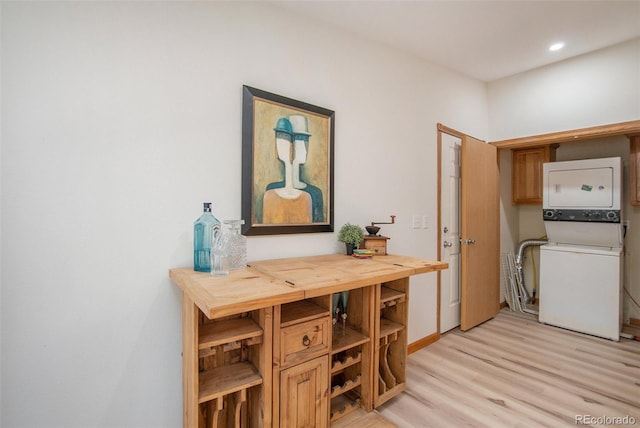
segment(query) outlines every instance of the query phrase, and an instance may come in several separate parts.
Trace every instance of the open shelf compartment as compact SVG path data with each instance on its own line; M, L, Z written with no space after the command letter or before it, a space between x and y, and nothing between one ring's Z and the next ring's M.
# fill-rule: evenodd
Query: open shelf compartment
M406 295L404 292L396 290L383 286L381 288L380 306L381 308L385 307L389 307L406 301Z
M360 397L354 394L346 393L348 394L343 394L331 400L330 421L333 422L345 416L360 407Z
M332 349L331 353L334 354L341 352L367 342L371 339L352 327L348 326L344 331L341 325L334 326L332 342Z
M200 381L198 402L201 403L228 395L238 391L262 384L262 378L255 367L251 363L244 362L220 367L219 367L200 373Z
M280 326L281 328L307 321L313 320L321 317L330 315L330 310L323 307L312 301L307 299L282 305L281 310L281 315Z
M250 344L256 344L261 343L263 334L262 328L251 318L245 317L218 321L214 321L201 325L199 329L199 342L198 347L200 350L244 340L252 340Z
M362 360L362 350L359 348L355 349L351 349L346 351L346 355L339 359L334 357L331 368L331 374L337 373L353 365L360 363Z

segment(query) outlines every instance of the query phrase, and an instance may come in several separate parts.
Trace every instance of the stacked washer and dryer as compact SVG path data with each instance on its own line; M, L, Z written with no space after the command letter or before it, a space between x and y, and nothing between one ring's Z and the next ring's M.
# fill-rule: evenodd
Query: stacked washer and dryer
M620 157L545 163L543 167L543 218L549 243L540 246L539 322L618 341L622 322L623 233L622 212L622 163Z

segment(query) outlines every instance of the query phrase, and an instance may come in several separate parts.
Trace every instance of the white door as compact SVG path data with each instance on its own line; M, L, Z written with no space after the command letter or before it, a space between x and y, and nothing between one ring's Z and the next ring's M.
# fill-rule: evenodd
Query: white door
M441 133L441 201L440 259L449 264L449 268L441 271L440 282L441 286L440 299L440 333L443 333L460 325L460 225L460 197L461 181L460 176L461 166L460 162L461 156L461 139L445 133Z

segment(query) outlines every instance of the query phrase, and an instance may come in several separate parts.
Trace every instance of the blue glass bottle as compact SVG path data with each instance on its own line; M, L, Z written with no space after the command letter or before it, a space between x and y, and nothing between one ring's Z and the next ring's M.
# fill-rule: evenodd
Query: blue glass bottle
M212 247L215 241L219 237L221 225L219 220L211 214L211 202L204 202L204 213L194 222L194 270L202 272L211 272L211 263L210 259Z

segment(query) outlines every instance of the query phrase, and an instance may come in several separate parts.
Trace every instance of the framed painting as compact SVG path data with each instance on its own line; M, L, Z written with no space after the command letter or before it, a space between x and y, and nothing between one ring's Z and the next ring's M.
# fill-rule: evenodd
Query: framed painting
M330 110L244 85L243 90L242 140L242 216L245 221L242 231L243 235L261 235L324 232L332 232L334 227L333 190L335 112Z

